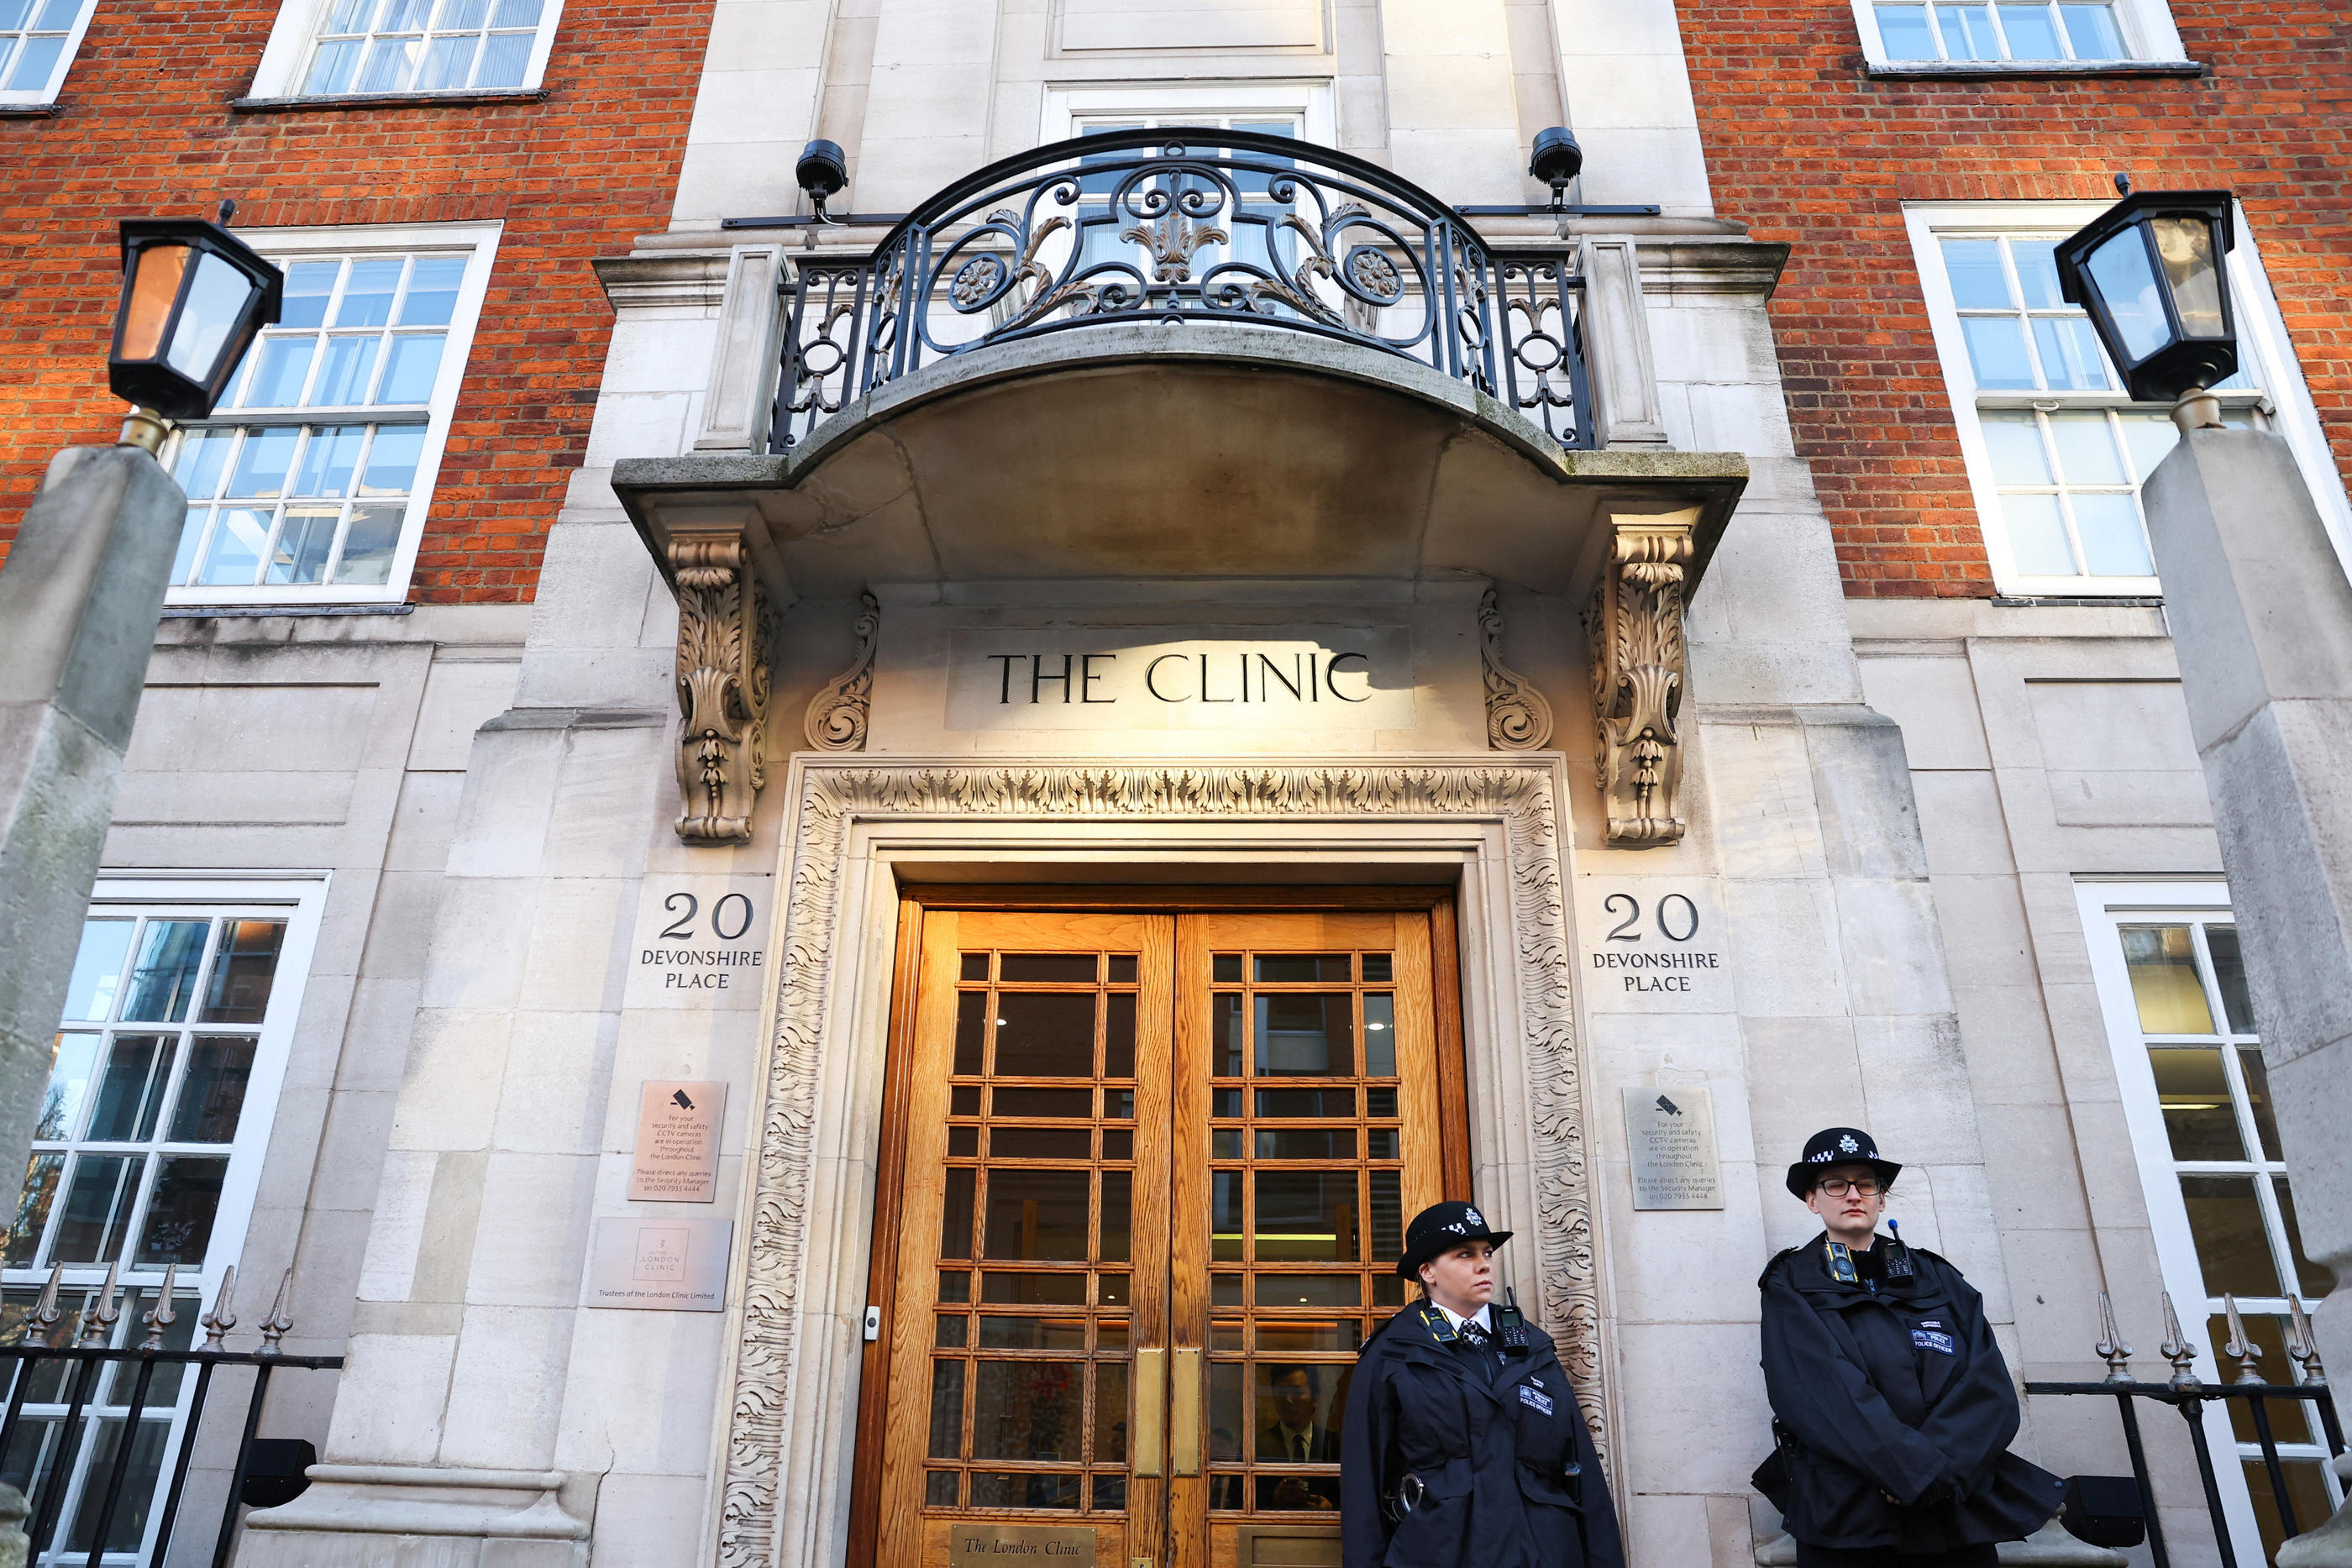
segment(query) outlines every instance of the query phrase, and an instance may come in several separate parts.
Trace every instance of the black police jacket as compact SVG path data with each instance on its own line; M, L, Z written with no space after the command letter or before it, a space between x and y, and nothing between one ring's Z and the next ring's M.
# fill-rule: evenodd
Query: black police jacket
M2006 1451L2021 1423L2017 1396L1975 1291L1954 1266L1932 1252L1880 1238L1851 1282L1836 1279L1825 1237L1775 1256L1762 1274L1762 1369L1780 1440L1780 1452L1759 1468L1754 1482L1779 1507L1794 1539L1820 1547L1929 1553L2027 1536L2048 1521L2062 1500L2062 1480ZM1909 1278L1889 1263L1906 1253L1912 1265Z
M1528 1354L1499 1360L1490 1385L1461 1350L1438 1343L1413 1305L1392 1318L1367 1342L1354 1371L1342 1427L1341 1516L1344 1568L1624 1568L1623 1549L1605 1481L1575 1396L1549 1336L1528 1326Z

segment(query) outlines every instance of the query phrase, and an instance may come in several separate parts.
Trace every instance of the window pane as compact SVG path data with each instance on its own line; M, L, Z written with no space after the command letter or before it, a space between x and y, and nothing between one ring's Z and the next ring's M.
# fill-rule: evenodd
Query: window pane
M2178 442L2179 432L2168 414L2119 413L2118 417L2131 458L2137 480L2145 481Z
M1355 1172L1295 1172L1261 1169L1254 1174L1255 1198L1255 1256L1258 1261L1353 1261L1360 1256L1358 1228L1359 1196Z
M246 392L245 403L253 407L291 407L299 402L315 349L315 338L276 338L264 342L258 369Z
M1095 1071L1096 997L1089 993L1000 993L997 998L997 1030L992 1071L999 1076L1093 1077Z
M1988 7L1979 5L1943 5L1936 7L1948 57L1954 59L1991 59L1999 57Z
M429 401L446 340L440 333L403 335L393 339L382 383L373 400L378 404L423 403Z
M173 463L173 477L193 499L207 499L217 494L236 432L223 429L202 429L184 432Z
M379 427L370 451L360 490L362 496L403 496L412 489L426 432L422 424Z
M975 1172L968 1167L950 1167L944 1173L940 1254L944 1259L971 1258Z
M101 1035L94 1033L72 1032L58 1034L54 1049L52 1067L34 1138L43 1141L63 1141L76 1136L95 1069Z
M541 16L542 0L495 0L490 25L499 27L535 26Z
M224 1158L173 1155L163 1159L134 1261L140 1267L160 1268L170 1263L201 1265L211 1236L228 1162Z
M311 584L323 580L341 514L339 504L289 507L264 580L275 584Z
M2046 385L2054 390L2107 390L2111 386L2103 354L2086 317L2032 317L2032 324Z
M2256 1030L2237 928L2231 925L2215 925L2205 927L2207 946L2231 1031L2239 1034L2252 1034Z
M144 1163L143 1155L83 1155L76 1162L51 1252L52 1260L70 1263L104 1263L118 1255Z
M1999 242L1988 239L1945 239L1940 244L1956 305L1961 308L2015 309L2000 255Z
M1126 1433L1129 1410L1127 1365L1115 1362L1102 1362L1096 1364L1095 1458L1123 1465L1127 1458Z
M2087 573L2098 576L2148 576L2154 572L2134 498L2126 494L2077 494L2071 497Z
M362 92L384 92L404 90L407 87L421 42L418 38L378 38L371 43L356 89Z
M270 510L233 507L217 512L213 535L198 580L207 586L249 586L255 581L274 517Z
M972 1433L972 1458L1077 1462L1083 1458L1082 1441L1084 1362L1008 1362L982 1361L975 1370ZM1035 1479L1053 1481L1059 1478L1041 1477Z
M1349 994L1272 993L1255 997L1255 1071L1260 1075L1343 1076L1354 1072L1353 997Z
M2112 5L2065 5L2060 9L2074 57L2079 59L2120 59L2126 57Z
M230 922L224 932L202 1018L206 1022L255 1023L262 1022L286 929L284 921L247 920Z
M121 1015L125 1020L178 1021L184 1019L193 995L210 922L203 920L152 920L147 925Z
M2012 317L1962 317L1960 326L1978 388L1985 390L2032 389L2035 384L2019 319Z
M8 89L14 90L40 90L45 89L63 49L64 38L56 37L37 37L26 39L6 83Z
M1238 1260L1243 1257L1244 1207L1244 1176L1237 1171L1218 1171L1213 1174L1212 1206L1212 1256L1221 1260Z
M2057 33L2047 5L2005 5L1999 6L2000 19L2012 59L2054 60L2063 57L2057 41Z
M2255 1176L2182 1175L2179 1178L2187 1211L2208 1294L2216 1297L2231 1292L2242 1297L2273 1297L2280 1294L2280 1283L2254 1190Z
M2148 1034L2208 1034L2214 1032L2203 989L2198 975L2187 925L2129 925L2119 930L2142 1030Z
M2056 497L2053 495L2011 494L2000 497L2000 507L2016 570L2025 575L2075 576L2077 570L2065 533Z
M47 1223L65 1156L58 1153L37 1154L31 1157L7 1243L5 1260L7 1267L27 1267L34 1263L43 1225Z
M175 1104L169 1137L173 1142L229 1143L235 1136L252 1071L257 1041L251 1037L200 1037L194 1041Z
M1385 994L1373 994L1365 996L1363 1004L1365 1021L1364 1075L1370 1077L1395 1076L1396 1071L1396 1040L1393 996Z
M522 83L535 35L529 33L503 33L489 35L485 42L473 84L478 90L518 87Z
M359 39L345 39L320 43L303 89L306 95L332 96L348 93L363 47Z
M247 429L226 492L236 497L271 497L282 493L291 466L299 431L295 427Z
M2061 294L2054 256L2055 238L2018 238L2009 241L2010 252L2027 309L2070 309Z
M84 1136L93 1142L142 1142L152 1138L163 1091L169 1075L176 1036L118 1035L112 1040L105 1057L92 1115Z
M293 263L286 267L281 317L278 326L283 329L317 328L325 323L327 307L342 264L339 261L310 261Z
M2239 1047L2238 1051L2248 1100L2255 1123L2263 1159L2284 1163L2284 1156L2274 1116L2273 1101L2268 1089L2266 1067L2259 1048Z
M133 1437L117 1508L108 1525L103 1549L108 1553L129 1553L137 1551L146 1529L148 1508L154 1500L163 1454L173 1426L169 1421L142 1420ZM97 1542L96 1535L107 1490L98 1479L110 1475L126 1422L110 1418L98 1423L89 1474L66 1544L69 1552L87 1554ZM156 1394L151 1384L151 1402Z
M1089 1172L1075 1171L996 1169L990 1172L986 1206L985 1256L1000 1260L1086 1260L1087 1255Z
M331 406L364 402L375 363L380 340L373 337L360 338L341 336L328 339L324 364L306 402L313 405Z
M446 325L450 322L467 263L462 256L421 256L413 261L407 292L399 309L399 326Z
M2174 1158L2185 1161L2236 1161L2246 1157L2220 1049L2164 1048L2148 1052Z
M334 577L338 584L383 584L388 580L405 511L404 506L355 506L345 537L341 558Z
M348 494L367 430L365 424L313 427L295 475L290 494L305 497L341 497Z
M1106 1000L1105 1046L1103 1077L1115 1079L1130 1078L1135 1075L1135 1042L1138 998L1132 993L1113 993ZM1114 979L1118 960L1113 960Z
M1937 57L1924 5L1876 5L1875 10L1879 29L1887 57L1895 60L1925 60Z
M2035 418L2030 413L1988 413L1983 416L1982 426L1997 485L2047 485L2054 482L2043 440Z
M2273 1177L2273 1186L2289 1243L2289 1252L2297 1274L2297 1290L2306 1301L2319 1300L2331 1292L2337 1280L2332 1270L2309 1259L2304 1249L2288 1177Z
M430 41L416 84L417 90L427 91L465 88L479 40L477 35L436 37Z
M126 918L86 919L71 977L63 1018L65 1021L105 1021L110 1015L132 936L133 923Z
M1102 1180L1099 1259L1106 1261L1126 1261L1130 1256L1132 1174L1126 1171L1104 1171Z
M954 1458L962 1457L962 1403L965 1364L959 1360L937 1360L933 1364L929 1454L931 1458Z
M1401 1256L1402 1250L1403 1218L1401 1193L1401 1173L1393 1170L1376 1170L1370 1173L1370 1210L1372 1256L1375 1260ZM1374 1157L1381 1157L1379 1149L1373 1149ZM1371 1135L1376 1141L1381 1134L1375 1133ZM1393 1146L1388 1157L1394 1157Z

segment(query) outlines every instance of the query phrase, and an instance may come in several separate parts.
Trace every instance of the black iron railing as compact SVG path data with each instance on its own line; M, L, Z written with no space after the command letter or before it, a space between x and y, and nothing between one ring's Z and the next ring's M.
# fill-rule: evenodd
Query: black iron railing
M2112 1370L2103 1382L2028 1382L2025 1390L2033 1395L2114 1396L2117 1403L2154 1568L2169 1568L2170 1555L2158 1521L2158 1503L2135 1400L2144 1399L2172 1406L2186 1421L2222 1568L2240 1568L2221 1482L2203 1421L2206 1401L2245 1401L2284 1540L2316 1527L2324 1520L2297 1517L2269 1407L2274 1403L2298 1403L2318 1417L2312 1426L2323 1433L2330 1458L2345 1453L2345 1435L2301 1301L2290 1297L2296 1333L2285 1347L2302 1376L2299 1382L2272 1385L2254 1369L2261 1354L2246 1335L2234 1298L2223 1297L2232 1337L2221 1353L2241 1361L2238 1381L2220 1385L2204 1383L2193 1373L2196 1351L2182 1331L2168 1292L2162 1298L2168 1337L2158 1351L2174 1365L2173 1376L2163 1384L2137 1381L2128 1375L2129 1346L2122 1342L2106 1292L2099 1294L2104 1336L2095 1350Z
M273 1371L341 1368L343 1358L282 1354L277 1347L291 1325L286 1311L291 1271L259 1329L261 1343L255 1350L231 1351L225 1341L237 1322L229 1309L236 1270L227 1270L212 1311L203 1315L204 1343L194 1346L184 1321L196 1303L173 1301L173 1270L139 1322L145 1333L114 1333L121 1315L114 1270L76 1313L59 1309L58 1270L26 1319L20 1342L0 1345L10 1389L0 1439L7 1478L24 1489L31 1564L124 1565L166 1563L175 1537L205 1531L197 1552L183 1547L178 1561L227 1564L242 1503L287 1501L304 1484L299 1474L271 1477L270 1496L257 1496L253 1475L260 1420ZM209 1405L236 1410L236 1396L215 1400L220 1385L245 1383L232 1469L218 1518L181 1519L191 1468Z
M869 257L797 262L769 439L772 452L789 452L828 415L893 381L978 347L1112 322L1213 320L1284 329L1370 346L1413 361L1510 404L1566 446L1593 445L1581 334L1582 283L1562 255L1493 252L1452 210L1408 182L1351 155L1279 136L1209 128L1164 128L1099 134L1049 145L984 168L934 196L894 227Z

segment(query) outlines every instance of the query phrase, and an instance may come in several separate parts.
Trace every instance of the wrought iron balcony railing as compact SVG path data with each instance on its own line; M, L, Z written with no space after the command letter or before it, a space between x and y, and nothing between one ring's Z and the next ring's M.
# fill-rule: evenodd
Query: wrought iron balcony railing
M1154 320L1230 322L1313 334L1382 350L1426 366L1509 404L1568 447L1594 445L1581 337L1582 283L1561 254L1495 252L1449 209L1416 186L1360 158L1279 136L1209 128L1163 128L1097 134L1045 146L982 169L923 203L863 259L803 260L794 268L769 449L787 453L843 406L905 375L982 346L1105 324Z

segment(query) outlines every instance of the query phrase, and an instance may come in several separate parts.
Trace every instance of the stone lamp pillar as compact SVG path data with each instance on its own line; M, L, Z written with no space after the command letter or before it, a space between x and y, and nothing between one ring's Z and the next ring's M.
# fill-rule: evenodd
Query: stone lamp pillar
M2352 589L2288 446L2267 432L2189 428L2144 489L2152 544L2240 926L2276 1116L2294 1179L2305 1250L2347 1282L2319 1308L2315 1328L2328 1366L2352 1371L2352 1148L2342 1130L2352 1124ZM2352 1568L2352 1503L2331 1521L2281 1550L2280 1568Z

